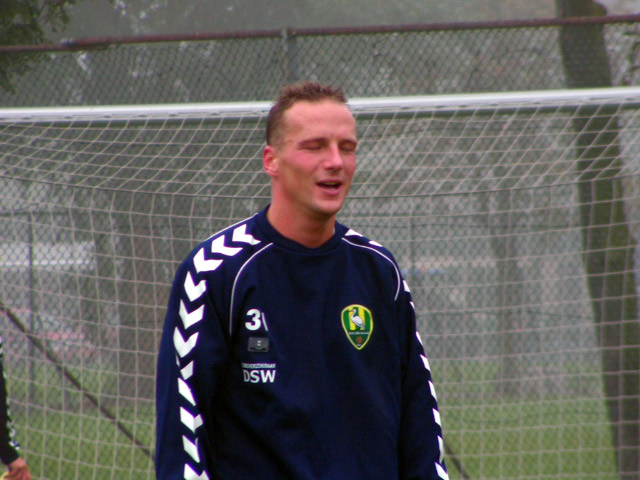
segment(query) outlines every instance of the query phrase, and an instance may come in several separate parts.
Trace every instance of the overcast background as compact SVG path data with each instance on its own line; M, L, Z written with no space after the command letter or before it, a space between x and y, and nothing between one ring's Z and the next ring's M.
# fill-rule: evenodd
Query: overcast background
M80 0L77 5L69 7L70 22L65 31L49 34L50 39L56 41L73 38L89 37L220 32L251 30L269 30L285 28L334 27L507 20L555 17L554 0L316 0L106 0ZM640 0L604 0L600 2L606 9L609 16L640 13Z

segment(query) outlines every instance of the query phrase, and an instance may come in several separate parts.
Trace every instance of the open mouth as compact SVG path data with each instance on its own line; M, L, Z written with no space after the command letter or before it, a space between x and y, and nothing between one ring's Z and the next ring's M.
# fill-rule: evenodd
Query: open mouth
M318 185L323 188L330 190L337 190L341 187L342 183L338 181L327 181L325 182L319 182Z

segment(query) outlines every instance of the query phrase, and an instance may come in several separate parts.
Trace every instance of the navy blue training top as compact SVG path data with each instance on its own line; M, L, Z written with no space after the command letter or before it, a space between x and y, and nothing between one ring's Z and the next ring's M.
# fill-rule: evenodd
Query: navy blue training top
M268 222L265 210L210 237L195 248L178 269L171 292L158 360L156 473L158 480L208 479L225 480L287 479L298 480L446 479L440 421L429 365L418 336L410 293L392 254L380 245L337 223L333 237L321 247L310 249L280 235Z
M0 336L0 460L3 464L8 465L19 458L19 444L16 440L16 433L12 419L10 414L9 403L4 366L3 340Z

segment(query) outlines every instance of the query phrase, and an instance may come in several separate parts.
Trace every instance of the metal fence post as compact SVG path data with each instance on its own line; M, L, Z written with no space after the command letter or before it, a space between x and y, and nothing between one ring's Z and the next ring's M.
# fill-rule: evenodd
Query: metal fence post
M297 82L296 65L296 36L288 28L284 28L281 32L282 43L283 47L283 58L284 76L287 83L291 84Z

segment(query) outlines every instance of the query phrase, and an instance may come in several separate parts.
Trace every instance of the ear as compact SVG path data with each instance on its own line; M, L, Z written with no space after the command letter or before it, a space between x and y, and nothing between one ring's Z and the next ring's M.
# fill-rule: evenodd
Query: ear
M264 149L263 154L263 169L269 176L273 177L277 176L278 166L278 162L277 153L274 147L268 144Z

